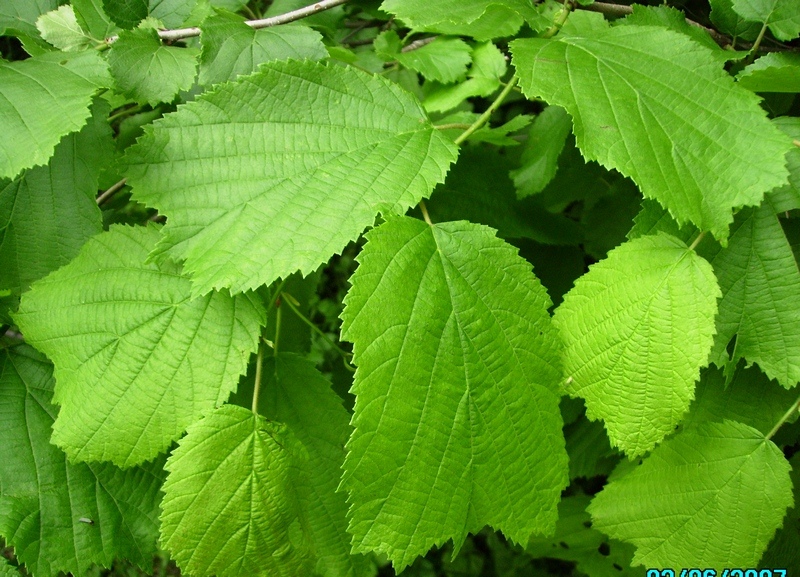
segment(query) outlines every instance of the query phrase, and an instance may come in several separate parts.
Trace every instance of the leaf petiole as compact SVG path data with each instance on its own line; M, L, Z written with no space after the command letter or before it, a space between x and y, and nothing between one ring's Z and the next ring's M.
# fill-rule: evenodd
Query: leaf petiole
M473 123L458 137L454 141L456 145L460 145L465 141L476 131L489 121L491 116L517 84L517 78L515 74L505 87L482 115Z
M689 250L694 250L699 244L705 236L706 232L707 231L701 231L691 244L689 247Z
M800 409L800 396L798 398L776 424L772 429L766 436L766 439L769 440L774 436L783 424L796 412Z

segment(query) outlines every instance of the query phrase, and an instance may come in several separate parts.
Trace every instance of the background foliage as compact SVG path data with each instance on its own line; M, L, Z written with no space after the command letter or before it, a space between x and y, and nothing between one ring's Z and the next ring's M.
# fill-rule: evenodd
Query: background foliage
M474 576L642 576L648 568L800 567L800 521L796 510L800 345L800 0L690 0L647 5L517 0L325 0L306 8L304 0L2 0L0 10L0 412L0 576L165 575Z

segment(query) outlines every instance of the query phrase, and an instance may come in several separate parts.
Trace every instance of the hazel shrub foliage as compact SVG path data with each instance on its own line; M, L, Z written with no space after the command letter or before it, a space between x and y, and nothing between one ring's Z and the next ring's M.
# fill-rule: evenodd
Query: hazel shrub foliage
M0 536L9 548L0 575L79 575L121 559L145 569L161 550L187 575L364 577L403 571L405 575L644 575L646 568L800 567L793 473L800 373L800 1L792 0L693 0L677 8L524 0L325 0L307 11L299 0L2 0L0 15Z

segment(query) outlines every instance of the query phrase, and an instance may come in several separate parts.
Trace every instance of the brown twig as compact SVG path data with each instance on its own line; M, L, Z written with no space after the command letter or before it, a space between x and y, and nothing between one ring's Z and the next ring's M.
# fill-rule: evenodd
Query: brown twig
M117 192L125 186L128 179L124 178L113 185L97 197L96 202L98 206L101 206Z
M308 6L273 17L255 20L249 20L244 23L255 29L271 27L293 22L346 3L349 0L321 0ZM188 28L165 30L159 30L158 34L161 40L166 41L175 41L187 38L199 36L202 33L200 27L190 27ZM108 45L118 40L118 36L113 36L105 40Z

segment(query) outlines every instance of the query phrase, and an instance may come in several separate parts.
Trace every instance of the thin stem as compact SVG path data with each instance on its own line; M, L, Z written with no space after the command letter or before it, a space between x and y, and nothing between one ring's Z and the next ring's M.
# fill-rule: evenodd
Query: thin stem
M571 1L569 0L564 0L563 7L555 19L552 26L545 31L540 38L547 39L551 38L557 34L567 20L572 8Z
M260 340L256 361L256 369L254 387L252 402L252 407L251 409L254 415L258 415L258 408L260 389L262 378L262 372L264 348L266 344L262 336Z
M110 125L112 123L120 118L136 113L143 109L143 105L134 105L134 106L127 108L109 116L108 121Z
M285 298L283 300L302 322L308 326L321 337L326 340L331 347L341 356L348 370L352 368L349 364L347 358L348 357L352 356L352 354L344 350L336 344L333 340L309 319L292 303L290 298Z
M425 204L423 200L420 200L419 205L421 211L424 219L426 223L430 226L434 226L431 220Z
M766 435L766 439L769 440L774 436L783 424L791 417L793 413L800 410L800 396L792 405L789 410L785 413L768 434Z
M763 39L767 29L767 23L765 22L762 27L757 37L750 50L750 53L747 58L746 61L747 64L751 63L754 59L757 51Z
M493 113L502 103L507 96L514 88L517 82L517 78L515 75L506 85L502 92L497 97L482 115L467 129L458 137L454 141L456 145L460 145L476 131L484 125L490 118Z
M244 23L255 29L258 29L280 25L299 20L346 3L349 0L321 0L308 6L276 16L263 19L249 20ZM188 28L167 30L160 30L158 34L162 41L175 41L187 38L199 36L201 33L201 29L197 27L192 27ZM112 36L107 39L105 43L110 44L118 40L118 36Z
M694 250L698 245L704 237L706 233L706 231L702 231L695 239L689 247L689 250Z
M104 203L123 187L124 187L128 179L124 178L113 185L108 189L98 196L96 200L97 205L100 206Z
M469 129L472 125L465 123L447 123L449 124L433 125L437 130L460 129L464 130Z

